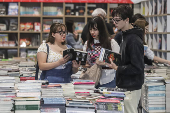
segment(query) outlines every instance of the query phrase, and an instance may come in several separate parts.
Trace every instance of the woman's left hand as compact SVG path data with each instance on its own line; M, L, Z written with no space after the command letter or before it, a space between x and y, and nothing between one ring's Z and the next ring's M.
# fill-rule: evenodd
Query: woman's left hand
M112 64L106 63L107 65L108 66L113 69L116 70L117 70L118 66L114 63L113 62L111 58L109 59L111 63Z
M73 68L79 68L81 63L81 62L80 60L79 65L76 60L73 60L72 63Z

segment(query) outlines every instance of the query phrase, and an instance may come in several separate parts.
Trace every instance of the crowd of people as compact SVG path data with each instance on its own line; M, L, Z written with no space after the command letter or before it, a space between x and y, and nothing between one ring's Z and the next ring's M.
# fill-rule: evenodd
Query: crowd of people
M77 72L81 62L69 61L69 56L67 55L63 57L63 50L70 48L86 51L88 53L87 62L85 67L89 68L96 64L102 67L102 70L100 80L96 88L103 87L115 88L116 87L127 89L125 100L125 113L138 113L137 109L138 105L141 95L141 88L144 82L144 70L145 64L152 65L153 61L170 64L170 61L155 56L153 52L149 47L144 51L144 46L146 46L145 37L145 33L147 32L147 28L149 24L146 20L145 17L140 14L133 15L133 11L131 7L126 5L121 5L113 10L112 15L113 26L105 21L106 17L106 13L103 9L99 8L95 9L92 15L92 19L85 26L82 32L81 37L78 37L78 33L76 33L75 28L74 21L66 21L66 25L59 23L53 23L50 28L49 36L46 43L42 43L38 49L37 56L39 67L42 71L40 78L42 80L47 80L51 83L69 83L71 80L71 75ZM119 65L117 65L110 60L111 63L107 63L99 61L99 57L102 47L110 50L121 55L121 61Z

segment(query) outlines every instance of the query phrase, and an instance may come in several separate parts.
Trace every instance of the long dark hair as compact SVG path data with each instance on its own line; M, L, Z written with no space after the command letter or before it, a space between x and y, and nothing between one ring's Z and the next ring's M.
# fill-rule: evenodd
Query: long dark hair
M88 28L87 39L88 39L87 43L87 47L91 49L92 50L91 44L95 43L94 42L94 38L93 38L90 33L90 29L91 29L93 28L94 30L96 26L99 32L99 41L102 47L108 49L112 50L111 49L111 43L110 34L109 34L107 29L106 26L105 22L104 21L100 16L97 16L95 17L91 20L88 22Z
M67 31L71 33L73 33L74 30L73 29L74 25L73 27L74 23L74 21L70 20L68 20L67 22L66 20Z
M50 32L48 37L46 41L46 43L51 42L49 43L54 44L55 40L55 39L52 35L52 33L56 33L54 32L58 31L58 29L64 30L63 29L64 26L66 32L67 32L67 28L66 25L59 23L53 23L50 28ZM66 44L65 40L63 43L62 41L62 45L65 45Z

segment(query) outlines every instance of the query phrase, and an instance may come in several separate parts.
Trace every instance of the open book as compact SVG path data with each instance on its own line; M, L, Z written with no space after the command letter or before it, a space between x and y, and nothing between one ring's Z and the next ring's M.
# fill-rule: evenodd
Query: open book
M67 49L63 51L63 57L68 54L70 58L69 60L71 60L69 61L76 60L79 64L79 61L81 61L81 65L85 65L86 64L87 56L87 52L82 51L73 49L74 48L69 48L71 49Z
M117 53L113 52L110 50L103 48L102 47L101 52L99 57L99 61L101 61L105 62L110 63L110 60L109 59L111 58L113 62L117 65L119 65L121 60L121 55Z

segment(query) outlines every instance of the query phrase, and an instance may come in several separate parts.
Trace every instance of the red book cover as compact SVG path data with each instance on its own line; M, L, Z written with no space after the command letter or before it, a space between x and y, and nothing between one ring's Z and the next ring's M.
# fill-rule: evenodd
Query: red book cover
M33 80L35 80L35 77L20 77L20 81Z

